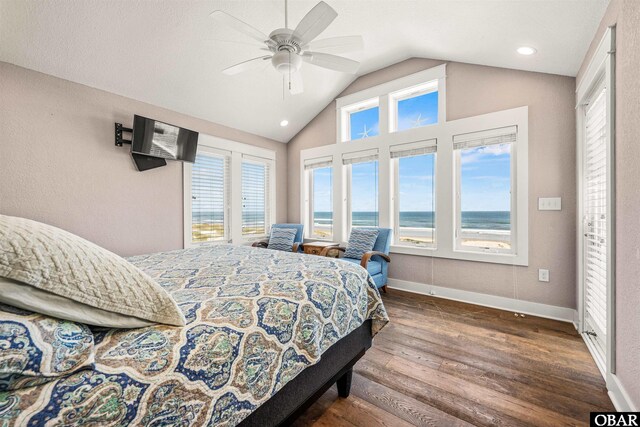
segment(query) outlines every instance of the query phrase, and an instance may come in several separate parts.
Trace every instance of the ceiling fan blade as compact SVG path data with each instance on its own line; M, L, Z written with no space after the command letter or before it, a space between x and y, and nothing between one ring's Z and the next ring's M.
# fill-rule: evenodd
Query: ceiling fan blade
M302 45L308 44L312 40L325 30L338 15L336 11L323 1L321 1L304 16L294 31L294 35L300 39Z
M362 36L356 35L354 36L345 36L328 38L310 42L306 47L305 45L304 50L323 51L329 51L332 53L346 53L364 49L364 42Z
M220 10L216 10L209 15L218 23L224 25L235 30L240 33L244 34L261 43L265 43L268 39L268 36L252 26Z
M234 75L251 69L256 68L265 63L264 61L271 58L271 55L267 55L248 60L237 64L227 68L223 70L223 73L227 75Z
M302 93L304 89L303 85L303 81L300 72L296 72L286 76L285 78L288 80L288 86L289 92L293 95Z
M322 67L337 71L354 74L357 70L360 64L359 62L338 56L329 54L316 52L306 52L302 55L303 61Z

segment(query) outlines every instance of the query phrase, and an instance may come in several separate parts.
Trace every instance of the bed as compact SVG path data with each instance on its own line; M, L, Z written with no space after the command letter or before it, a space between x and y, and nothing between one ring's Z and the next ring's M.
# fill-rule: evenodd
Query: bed
M221 425L271 425L288 424L333 383L338 383L340 395L348 396L351 368L371 344L372 337L387 323L388 319L377 289L366 271L360 267L335 259L232 245L204 245L195 248L133 257L127 259L153 278L175 299L186 318L186 327L156 326L134 329L92 329L96 361L90 367L47 383L0 393L0 425Z

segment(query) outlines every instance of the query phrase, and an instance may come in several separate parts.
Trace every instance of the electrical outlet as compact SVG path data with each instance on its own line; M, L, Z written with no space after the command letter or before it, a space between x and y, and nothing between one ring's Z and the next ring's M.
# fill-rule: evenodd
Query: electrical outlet
M550 278L550 274L548 269L540 269L538 270L539 274L539 279L537 279L541 282L548 282L550 281L549 276Z

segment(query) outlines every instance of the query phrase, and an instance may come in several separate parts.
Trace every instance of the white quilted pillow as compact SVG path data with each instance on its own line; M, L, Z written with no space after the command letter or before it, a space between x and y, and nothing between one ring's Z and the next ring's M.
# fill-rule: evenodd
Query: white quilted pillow
M178 326L185 326L185 319L177 304L167 292L148 276L123 258L79 237L58 228L27 219L0 215L0 276L16 280L62 297L99 309L160 323Z

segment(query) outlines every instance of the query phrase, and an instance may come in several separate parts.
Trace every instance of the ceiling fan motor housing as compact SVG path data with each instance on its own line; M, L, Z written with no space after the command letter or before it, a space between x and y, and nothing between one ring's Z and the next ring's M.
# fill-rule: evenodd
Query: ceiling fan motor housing
M301 50L300 42L290 29L282 28L273 31L269 36L269 39L273 41L274 47L270 48L275 52L272 58L272 64L276 70L283 74L287 74L291 72L295 72L299 70L302 64L302 59L299 54Z

